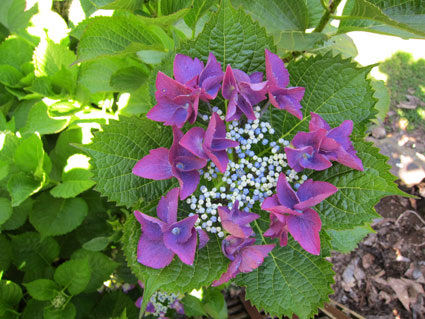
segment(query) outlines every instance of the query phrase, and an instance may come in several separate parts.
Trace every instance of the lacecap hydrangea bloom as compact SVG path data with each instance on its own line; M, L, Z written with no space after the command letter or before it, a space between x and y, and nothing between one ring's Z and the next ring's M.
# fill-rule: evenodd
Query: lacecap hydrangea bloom
M157 208L157 219L137 210L134 214L141 225L142 232L137 251L138 262L153 269L167 267L176 255L183 263L192 264L197 250L203 247L211 236L216 236L221 242L222 252L229 261L228 270L213 282L213 287L222 284L242 273L250 272L260 266L276 244L259 245L256 240L261 237L277 238L280 246L287 245L289 233L308 253L320 255L320 241L321 219L313 207L339 190L328 182L315 181L307 176L313 170L323 170L332 166L334 162L359 170L364 169L349 137L354 126L349 119L333 129L319 114L302 112L301 104L305 89L301 87L289 87L289 74L282 60L275 54L266 49L265 54L266 79L260 71L248 74L229 65L225 66L225 71L211 52L205 65L198 59L179 54L174 58L174 79L159 71L156 83L156 95L157 103L146 117L172 127L173 141L171 148L153 149L134 166L133 173L144 178L158 180L175 178L180 185L160 199ZM298 119L310 117L309 132L297 132L291 141L276 137L276 131L264 116L270 104L280 111L289 113ZM261 213L270 218L269 228L262 233L257 221ZM185 200L191 213L178 212L178 200ZM226 109L214 105L220 91ZM306 169L305 174L297 175Z

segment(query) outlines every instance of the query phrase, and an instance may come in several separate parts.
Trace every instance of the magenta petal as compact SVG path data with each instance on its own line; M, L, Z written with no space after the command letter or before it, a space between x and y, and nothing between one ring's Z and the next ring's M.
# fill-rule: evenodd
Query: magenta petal
M184 242L180 242L178 236L173 235L171 231L164 233L164 241L165 245L179 257L182 262L189 265L193 265L196 250L197 238L197 233L193 226L190 230L190 237L186 240ZM173 227L176 225L174 223Z
M211 150L214 151L219 151L226 150L229 148L233 148L239 146L239 143L235 141L223 138L216 138L218 139L214 139L211 145Z
M266 73L266 77L270 84L278 86L284 88L289 84L289 73L285 67L283 61L275 54L271 52L267 49L265 49L265 55Z
M207 156L203 150L202 146L205 133L205 129L198 127L194 127L189 130L182 138L179 143L180 145L189 151L193 154L201 158L207 158Z
M156 80L156 86L157 90L155 94L157 100L161 99L162 97L166 97L172 99L180 95L187 95L191 93L191 89L186 87L181 83L169 77L162 72L158 72Z
M205 69L201 73L199 79L199 84L200 86L206 94L207 99L215 99L217 95L223 76L224 72L222 71L220 63L218 63L214 55L210 52L208 59Z
M214 287L221 285L236 277L236 276L239 272L238 269L241 262L241 258L239 255L235 260L230 263L226 272L222 274L222 276L217 280L213 282L211 286Z
M300 102L304 94L305 89L301 87L289 88L280 88L271 86L268 91L271 104L279 109L285 110L300 119L303 118L301 110L302 106L301 106Z
M275 194L271 196L266 198L261 205L261 209L263 210L267 210L268 211L272 208L276 206L279 206L280 204L278 200L278 198L276 194Z
M174 102L169 99L162 99L151 109L148 112L146 116L148 119L159 122L164 122L173 121L173 116L175 113L178 107Z
M316 152L312 157L308 159L304 159L301 161L301 165L305 168L320 171L320 170L324 170L332 166L332 164L328 159L327 157L323 155Z
M286 175L282 172L279 176L276 188L278 200L280 204L288 208L293 208L295 204L297 204L299 201L298 197L294 190L291 187L287 181Z
M321 202L338 191L337 187L328 182L316 181L309 179L302 184L298 190L297 194L300 200L300 204L296 204L294 208L303 210L303 209L314 206Z
M178 200L179 192L179 188L174 188L168 192L166 196L162 197L161 198L158 204L157 209L157 214L159 218L163 221L168 224L175 223L177 220Z
M263 73L261 72L253 72L250 76L249 74L250 82L253 83L258 83L263 82Z
M138 243L137 256L137 260L143 265L157 269L163 268L170 264L175 254L165 246L162 240L154 241L150 240L143 232Z
M270 213L270 225L269 227L263 235L266 237L277 238L279 238L279 242L280 246L286 246L288 241L288 231L286 223L286 216L281 215L277 215L272 213L271 215ZM283 218L283 221L279 220Z
M253 107L250 101L247 96L240 94L239 93L236 105L241 112L249 119L251 120L255 120L256 118L255 114L253 110Z
M198 171L180 172L175 171L175 172L174 176L178 179L180 187L180 199L183 200L187 198L189 196L195 191L200 180L200 175Z
M311 119L309 123L309 129L310 131L314 131L320 129L326 129L327 131L331 130L329 124L318 114L310 111Z
M268 245L256 245L243 248L241 252L242 261L239 267L240 271L245 273L250 272L255 269L259 267L263 262L265 257L270 253L275 246L273 243Z
M348 150L353 147L349 137L350 136L353 129L353 121L349 120L345 120L341 125L337 127L330 130L329 131L327 135L328 137L333 139L338 143L345 149Z
M287 221L288 229L290 233L299 244L308 252L315 255L320 255L320 238L319 234L321 227L321 221L319 216L316 211L310 209L306 209L302 216L288 216Z
M204 168L207 163L206 159L201 158L197 158L193 156L180 156L175 158L173 165L181 172L187 172Z
M337 150L337 155L335 160L341 164L354 169L362 171L364 170L363 165L361 159L356 156L356 155L348 153L341 147L341 148L338 152Z
M166 225L165 223L158 219L145 214L138 211L134 211L134 214L136 218L141 225L142 232L150 239L153 240L161 240L162 238L162 232Z
M161 180L168 179L172 177L171 165L168 158L169 150L165 148L159 148L157 149L150 150L150 153L137 162L132 171L136 175L145 178L156 180Z
M301 148L306 146L310 146L312 147L314 151L318 151L320 147L321 143L327 132L323 129L322 129L312 132L299 132L296 134L291 142L296 148Z
M168 231L165 233L169 234L168 233L172 235L170 238L171 241L174 241L179 244L183 243L187 241L191 238L192 234L192 230L194 229L194 226L198 218L198 214L197 216L196 214L181 220L170 225Z
M173 72L176 80L184 84L192 80L192 79L200 74L204 66L202 62L197 58L193 59L188 56L181 54L177 54L174 60Z
M199 242L198 249L203 249L201 248L205 247L209 240L209 237L206 231L202 229L197 229L197 230L199 237Z
M305 157L308 156L312 156L313 152L313 148L311 146L307 146L307 147L296 149L285 147L284 150L287 156L288 165L297 172L301 172L304 168L302 164L303 161L305 161Z
M222 94L224 98L230 100L237 91L237 85L235 77L233 73L233 71L230 65L228 65L226 69L226 71L223 78L222 90Z
M207 149L205 150L208 156L214 163L222 174L223 173L226 171L228 162L229 162L228 155L229 154L225 151L219 151L211 152L211 151Z

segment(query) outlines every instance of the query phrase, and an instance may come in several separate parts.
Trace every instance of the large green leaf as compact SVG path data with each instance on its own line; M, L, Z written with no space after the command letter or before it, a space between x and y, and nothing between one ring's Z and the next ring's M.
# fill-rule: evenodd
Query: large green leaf
M377 148L373 147L371 143L367 143L360 140L355 140L354 147L358 151L357 155L362 159L364 170L363 172L351 169L347 167L337 164L326 170L312 174L311 177L315 180L322 180L333 184L338 188L338 192L317 205L316 209L320 216L324 227L338 230L349 229L369 223L375 218L380 216L375 211L374 207L382 197L396 194L403 195L404 193L398 189L394 182L395 178L389 171L391 166L386 163L388 158L380 154Z
M333 277L332 264L320 256L311 255L303 249L290 237L287 246L281 248L278 244L264 261L260 267L249 273L240 275L236 279L238 284L246 287L246 298L252 302L258 309L262 309L273 316L280 316L284 314L290 318L294 314L301 318L307 318L316 312L318 307L323 306L323 303L328 300L328 295L333 292L330 286L333 282ZM268 222L261 220L253 222L255 232L264 232L268 226ZM261 237L261 244L268 244L271 242Z
M132 215L126 223L124 229L123 243L128 265L136 276L146 284L154 287L152 293L158 289L171 292L189 292L200 287L209 285L223 273L227 267L228 261L221 252L221 248L220 241L217 236L210 234L210 240L206 246L197 252L193 266L189 266L182 263L176 256L171 264L162 269L156 269L144 266L137 261L137 248L139 239L141 234L140 225Z
M100 57L118 55L122 55L134 53L140 50L145 50L151 48L162 49L161 39L151 30L153 26L146 25L142 20L135 16L129 14L128 16L98 17L90 20L89 24L85 30L78 47L78 61L92 60Z
M366 125L376 112L373 108L376 101L373 97L373 91L366 77L371 67L360 68L348 59L343 59L339 56L333 57L330 53L323 56L319 56L303 59L288 65L290 76L291 86L298 86L305 87L305 93L301 103L304 117L301 121L286 112L272 108L269 116L269 120L279 136L290 140L297 131L308 131L308 123L310 119L310 112L318 113L333 127L337 126L347 119L351 119L355 123L355 133L363 133L366 128Z
M60 289L59 288L58 284L51 280L45 279L39 279L25 284L25 286L28 292L34 299L42 301L52 300L58 293Z
M229 63L234 68L240 69L249 73L255 71L264 71L264 49L267 48L274 50L273 40L267 36L265 29L256 22L240 8L237 10L233 8L229 0L223 0L217 13L213 14L203 30L195 40L183 43L179 51L190 56L201 58L206 61L210 52L213 53L224 69Z
M26 6L26 0L4 0L0 2L0 23L7 27L11 32L15 32L19 31L23 29L28 25L29 21L34 14L38 12L38 9L36 5L31 7L29 10L25 10Z
M141 5L141 2L137 0L90 0L90 1L96 8L101 9L120 9L133 10L140 9Z
M40 233L42 237L61 235L65 234L75 229L82 223L88 212L88 207L84 199L77 197L78 198L61 199L52 197L49 193L43 193L35 200L33 209L30 214L30 222Z
M68 290L71 295L76 295L82 292L87 286L90 280L92 271L88 259L84 258L85 259L77 259L68 261L60 265L56 270L54 274L54 278L57 283ZM97 271L94 268L93 271Z
M230 0L235 7L240 6L265 28L270 33L285 31L304 31L309 28L315 27L319 20L324 10L319 1L316 2L307 0L269 0L265 3L260 1L252 0Z
M5 271L7 270L12 260L12 251L10 243L8 239L4 236L0 234L0 272Z
M151 149L162 147L168 147L171 145L172 135L170 129L145 118L140 119L135 117L130 118L126 117L121 117L119 121L112 121L108 126L104 126L102 132L96 133L92 144L84 145L84 148L92 158L91 163L93 166L94 180L98 183L95 187L103 196L107 196L109 200L116 201L118 205L132 206L138 201L144 200L148 202L159 198L175 185L175 181L173 179L161 181L157 181L145 179L132 174L132 169L137 162L143 157L148 154Z
M199 1L194 1L193 5L190 10L189 12L184 18L185 23L192 29L195 29L196 25L198 21L212 6L218 2L217 0L197 0Z
M18 305L23 296L21 287L17 284L11 281L5 280L0 280L0 316L3 318L13 318L8 311L17 312L13 310L18 306Z
M344 8L343 15L349 18L342 20L339 26L338 32L342 33L356 30L373 32L398 36L404 38L425 38L425 7L423 3L421 4L416 0L407 0L403 1L395 0L349 0Z
M0 197L0 225L4 224L10 217L11 216L13 211L12 208L10 200L8 198Z
M331 229L327 231L328 234L331 238L331 244L333 249L340 252L344 253L348 253L356 248L359 242L368 234L374 232L370 226L359 226L354 228L345 230L333 230Z

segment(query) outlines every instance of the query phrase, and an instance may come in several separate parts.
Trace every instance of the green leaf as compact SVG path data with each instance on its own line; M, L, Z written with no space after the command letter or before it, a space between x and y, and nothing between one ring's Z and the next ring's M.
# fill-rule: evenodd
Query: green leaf
M153 286L153 292L159 289L171 292L189 292L194 289L198 289L203 286L208 286L227 269L228 261L221 252L220 240L214 235L210 234L210 240L207 245L196 253L195 260L192 267L182 263L176 256L170 265L162 269L154 269L140 264L137 260L137 248L139 239L141 234L140 225L132 215L126 223L124 229L124 234L122 239L124 252L126 256L128 265L136 276L145 283L146 287Z
M21 78L24 76L21 72L14 67L9 65L0 65L0 83L4 84L4 85L12 87L16 87Z
M146 114L150 109L153 105L151 100L149 87L148 83L143 84L137 91L135 91L130 94L126 93L120 95L118 102L117 102L120 115L128 116Z
M0 316L4 316L8 311L14 309L18 306L19 302L23 297L22 290L19 285L11 281L5 280L0 280Z
M364 132L369 121L374 115L373 107L375 103L372 90L366 76L370 70L370 67L359 68L356 64L347 59L343 59L339 56L333 57L329 52L328 54L299 60L288 65L290 76L290 86L300 86L305 88L305 93L301 103L304 117L301 121L288 113L272 108L268 119L275 130L277 135L288 140L298 131L308 131L308 123L310 119L310 112L318 113L333 127L340 125L345 119L351 119L354 123L355 133Z
M358 152L356 155L362 160L364 168L363 172L351 169L341 165L335 164L330 168L325 171L315 173L310 176L315 180L319 180L331 183L338 188L338 192L333 195L322 202L315 207L321 218L323 227L338 230L350 229L356 226L360 226L370 222L374 218L379 217L374 208L381 198L391 195L403 195L394 182L395 178L389 171L391 166L387 163L387 157L380 154L377 148L371 144L354 138L354 147Z
M193 5L190 10L188 14L185 15L184 20L187 25L188 26L193 30L195 29L196 25L200 18L204 16L209 10L209 9L219 1L216 0L201 0L197 1L194 1Z
M342 230L335 230L329 229L327 232L331 238L331 244L333 249L340 252L344 253L348 253L356 248L359 242L368 234L374 232L370 226L359 226L352 229Z
M37 132L42 135L47 134L51 134L59 132L68 126L69 122L69 117L54 118L50 116L48 110L48 106L44 102L40 101L34 105L30 110L27 118L25 126L20 129L21 134L25 135Z
M77 197L78 198L61 199L52 197L47 193L42 193L34 202L34 206L29 218L31 223L40 233L43 238L50 236L55 236L65 234L75 229L82 223L88 212L88 207L85 201L81 198Z
M274 47L273 40L267 36L265 29L255 22L240 7L237 11L231 5L229 0L223 0L217 13L213 14L203 30L195 40L183 43L181 47L178 51L187 55L200 58L206 61L210 52L213 53L224 69L229 63L234 69L240 69L248 73L255 71L264 71L264 49L268 48L274 51Z
M37 179L30 175L23 172L19 172L11 175L11 176L7 184L7 189L12 199L12 207L18 206L30 196L35 193L39 191L42 187L44 183L44 179Z
M125 308L127 313L128 318L138 318L139 313L139 309L134 305L134 301L120 290L117 290L105 295L96 306L96 307L92 312L93 318L114 318L120 316Z
M161 41L151 30L152 26L147 25L140 19L132 14L127 16L99 17L91 20L84 33L79 44L77 57L79 62L96 59L100 57L119 55L128 55L144 49L158 49L162 48Z
M56 270L54 274L54 278L57 283L68 290L71 295L76 295L84 291L90 281L92 270L90 266L87 258L83 259L76 259L65 262L59 266ZM98 270L93 269L94 272Z
M83 244L83 248L90 251L101 251L105 249L109 244L110 243L110 239L108 237L100 236L102 237L97 237L93 238L87 242Z
M314 32L316 33L305 33L301 31L282 31L284 32L275 33L274 36L276 45L278 50L295 51L302 51L310 49L322 42L326 39L326 35L322 33Z
M0 272L5 272L9 267L12 260L12 252L11 245L8 239L4 236L0 234Z
M16 36L10 36L4 41L0 44L0 65L7 65L11 66L20 71L22 71L22 66L23 64L32 60L33 48L27 41L20 37Z
M425 6L421 5L415 0L407 0L402 2L391 0L349 0L344 8L343 14L346 18L340 22L338 32L343 33L351 31L366 31L398 36L406 39L411 38L425 38Z
M22 319L44 319L44 314L43 314L45 306L49 306L49 302L44 302L38 301L34 299L30 299L27 303L22 313Z
M160 16L153 18L141 16L137 17L146 24L149 25L154 24L166 28L172 25L187 15L190 9L188 8L184 8L182 9L177 11L169 14Z
M130 67L124 68L119 70L113 74L112 74L110 82L111 87L116 91L127 92L132 92L137 90L148 78L147 72L144 68L138 67Z
M81 152L77 148L72 146L73 143L78 144L83 144L83 140L86 134L85 135L81 127L72 127L60 133L58 138L56 142L55 148L53 150L50 155L54 164L58 166L61 172L63 168L66 164L69 157L76 153Z
M26 272L34 270L36 271L43 270L53 262L59 255L59 244L52 238L47 238L42 241L39 234L34 232L28 232L17 235L12 235L11 243L13 255L13 261L17 268Z
M74 319L76 315L76 309L73 303L71 302L69 303L68 303L64 309L61 308L57 309L53 307L46 307L44 310L44 319Z
M111 9L109 10L118 9L122 9L129 10L133 11L137 9L140 9L141 4L140 1L136 0L90 0L90 1L96 8L101 9Z
M26 28L31 18L34 14L38 12L38 9L36 5L28 9L30 10L25 10L26 6L26 0L4 0L0 2L0 23L9 29L10 32L16 32Z
M13 207L13 212L11 217L2 225L1 224L0 230L14 230L20 227L24 224L26 220L28 215L32 209L33 202L31 198L28 198L28 199L21 203L19 206Z
M8 198L0 197L0 225L4 224L11 216L13 211L12 208L10 200Z
M14 160L18 168L27 173L32 174L36 177L41 178L44 172L43 170L44 154L43 144L39 134L32 134L21 142L19 146L16 149L14 156Z
M308 51L320 54L325 54L330 50L334 56L340 54L344 58L353 58L357 56L358 52L355 44L353 40L348 35L344 34L338 34L332 36L327 40L322 45L317 48Z
M219 288L209 288L204 290L203 303L203 307L207 313L210 317L220 319L224 319L228 318L227 304L221 291Z
M251 301L252 304L268 313L272 316L279 316L284 315L291 318L294 313L300 318L310 318L324 302L328 300L328 295L332 293L330 286L333 282L333 277L332 264L319 256L311 255L302 248L290 236L287 247L276 246L260 267L249 273L239 275L236 279L238 284L246 287L246 299ZM256 231L265 231L269 224L261 221L255 221ZM268 244L262 236L261 244ZM259 224L260 222L262 223L261 230Z
M93 166L94 179L97 183L95 189L100 192L103 196L107 196L109 200L116 201L118 205L132 206L138 201L142 200L149 202L159 198L175 185L175 180L156 181L152 180L144 179L132 174L132 169L137 162L143 157L148 154L151 149L162 147L169 147L171 144L172 135L169 129L145 118L140 119L135 117L129 118L125 117L121 117L119 121L111 121L109 125L103 127L103 131L96 133L92 144L84 145L83 149L92 157L91 163Z
M375 90L374 97L378 100L375 106L375 109L379 112L376 116L378 121L378 123L383 123L389 110L391 100L390 97L390 93L387 87L386 86L384 81L380 80L376 80L372 79L371 84L374 90Z
M89 251L84 249L80 249L73 254L71 258L75 260L87 259L90 267L93 270L91 274L90 280L86 287L84 291L87 293L94 292L102 286L103 282L109 279L113 271L118 267L118 263L115 262L111 259L105 255L99 252Z
M207 316L207 313L206 313L200 300L197 298L191 295L187 295L181 300L184 308L185 315L192 317Z
M259 22L261 26L265 27L267 31L271 33L285 31L303 31L309 28L316 26L324 10L322 8L318 10L313 6L312 1L304 0L269 0L265 3L253 0L231 0L235 7L240 6L253 17L253 19ZM319 6L320 7L319 1L316 1Z
M60 289L58 285L58 284L51 280L45 279L39 279L34 281L24 284L28 292L33 298L37 300L44 301L52 300L58 293Z

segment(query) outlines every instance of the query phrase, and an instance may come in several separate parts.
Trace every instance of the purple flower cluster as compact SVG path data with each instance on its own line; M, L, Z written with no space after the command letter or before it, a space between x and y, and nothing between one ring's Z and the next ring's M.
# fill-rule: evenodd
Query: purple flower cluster
M146 117L173 127L173 142L170 148L153 149L134 166L133 173L144 178L158 180L177 178L180 187L173 189L158 202L157 219L138 211L133 212L141 225L142 234L138 244L137 257L139 262L148 267L163 268L170 264L176 254L184 264L194 264L198 236L200 243L198 249L203 247L209 239L203 228L222 237L222 252L230 261L228 269L212 286L216 286L228 281L241 272L246 273L259 267L275 245L255 245L255 233L251 225L260 216L249 211L255 206L270 213L270 225L264 236L279 239L280 246L286 246L289 234L310 254L320 254L320 239L321 221L318 213L311 208L336 192L337 188L329 183L311 180L305 175L295 186L295 192L289 183L298 179L296 173L306 168L318 170L329 168L334 161L358 170L363 170L361 161L357 156L349 137L353 127L352 121L345 121L338 127L332 128L318 114L312 113L308 132L298 132L293 139L290 147L281 148L275 141L269 143L268 139L273 137L274 131L268 122L260 122L260 108L256 105L265 100L278 109L286 111L302 120L301 103L305 89L301 87L289 87L289 74L281 58L265 49L266 81L260 71L249 75L228 65L224 73L220 64L211 52L205 65L198 59L179 54L174 61L174 79L158 72L156 83L156 95L157 103L148 113ZM194 124L197 118L200 100L208 104L218 96L219 90L227 101L226 114L214 106L207 128L197 127L182 130L186 122ZM181 220L177 220L178 199L186 200L196 212ZM197 190L201 177L207 182L214 180L214 188L210 191L202 184L199 198L193 195ZM256 154L252 148L257 149L260 141L263 146L270 145L272 154ZM237 125L244 114L247 119L245 126ZM279 143L288 146L289 142L279 138ZM283 170L287 163L294 170ZM232 193L226 194L226 183ZM203 120L207 120L208 116L202 115ZM213 226L216 221L220 226Z

